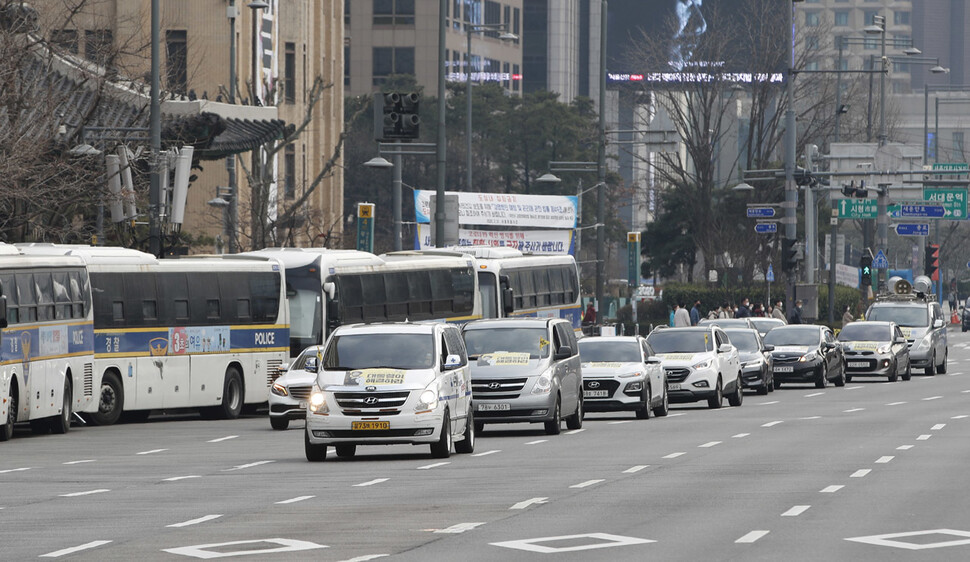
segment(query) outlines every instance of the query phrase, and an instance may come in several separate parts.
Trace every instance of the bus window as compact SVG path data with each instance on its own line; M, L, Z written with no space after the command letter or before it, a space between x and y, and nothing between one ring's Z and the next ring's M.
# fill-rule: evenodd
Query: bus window
M478 289L480 297L482 309L482 318L498 318L498 286L495 274L491 272L483 271L478 273L479 289Z

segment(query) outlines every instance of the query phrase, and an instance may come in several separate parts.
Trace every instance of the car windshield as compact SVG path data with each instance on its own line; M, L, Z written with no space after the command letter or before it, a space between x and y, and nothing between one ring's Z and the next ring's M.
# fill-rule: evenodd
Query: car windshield
M736 319L708 319L702 322L706 325L716 325L723 328L728 327L741 327L746 328L750 327L747 319L738 318Z
M901 326L912 327L925 327L929 325L929 320L928 307L924 306L908 306L876 305L871 308L867 320L874 321L891 321L895 322Z
M711 332L707 330L678 330L663 330L650 334L647 339L657 354L678 353L696 353L714 351Z
M728 335L730 342L741 351L759 351L760 349L756 335L752 332L736 330L736 331L727 330L726 332Z
M764 343L775 346L818 346L820 339L820 333L818 329L814 327L792 327L786 326L773 329L766 334Z
M370 334L334 335L328 345L323 360L324 370L348 370L372 368L425 369L434 367L434 340L432 334L415 334L376 333Z
M838 339L841 341L879 341L886 342L892 339L890 326L886 325L873 325L865 323L850 323L841 330Z
M504 328L469 329L464 332L464 337L469 358L476 358L482 354L499 352L528 353L531 359L545 358L549 356L550 348L547 331L543 328L502 327Z
M578 343L582 362L616 362L629 363L641 361L640 346L637 341L605 341L594 338L585 338Z

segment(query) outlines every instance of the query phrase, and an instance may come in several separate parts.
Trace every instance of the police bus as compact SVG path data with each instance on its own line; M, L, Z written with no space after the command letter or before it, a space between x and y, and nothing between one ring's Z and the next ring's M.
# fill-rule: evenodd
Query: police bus
M99 389L97 407L90 417L95 424L113 424L122 415L135 420L146 418L153 409L199 408L205 417L237 418L245 405L267 403L269 387L287 356L289 337L284 271L276 260L211 257L164 259L130 249L64 245L34 244L19 246L24 253L78 256L84 263L90 276L93 300L95 387Z
M477 284L472 257L456 254L451 256L401 255L377 256L367 252L318 248L269 248L245 254L273 258L282 263L286 271L286 291L290 316L290 357L295 358L307 346L322 344L331 331L342 324L396 321L416 321L435 320L453 322L464 322L481 316L477 295Z
M72 412L89 411L97 405L94 395L92 303L88 275L83 262L76 258L53 256L25 256L15 247L0 243L0 367L0 442L12 438L15 423L28 422L35 433L66 433L70 428Z

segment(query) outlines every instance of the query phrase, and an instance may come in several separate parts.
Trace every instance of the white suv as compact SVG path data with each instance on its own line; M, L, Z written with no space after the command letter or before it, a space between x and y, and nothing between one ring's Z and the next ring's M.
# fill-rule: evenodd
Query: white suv
M655 329L646 339L661 360L667 377L669 402L694 402L706 399L710 408L720 408L725 395L731 406L741 406L743 399L739 353L723 330L714 324L691 327Z
M448 458L453 444L457 453L470 453L474 451L475 431L471 401L471 375L463 340L456 326L440 323L416 324L406 323L346 325L337 328L326 341L306 412L305 451L308 461L325 461L329 444L335 446L338 457L353 457L357 445L429 444L433 457Z

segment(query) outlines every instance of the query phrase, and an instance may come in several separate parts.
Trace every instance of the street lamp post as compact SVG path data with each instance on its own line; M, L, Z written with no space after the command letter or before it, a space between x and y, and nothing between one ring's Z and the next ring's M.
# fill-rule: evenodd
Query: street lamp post
M437 153L435 143L403 143L396 141L392 143L378 143L378 149L379 155L364 163L365 167L380 169L393 168L392 201L393 227L393 251L399 251L403 249L402 234L402 204L403 200L402 191L403 185L402 176L403 168L402 155L431 155ZM392 155L393 163L385 159L383 155ZM436 238L439 233L435 233Z

